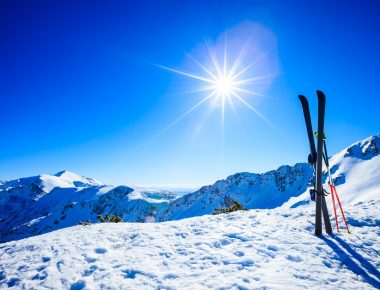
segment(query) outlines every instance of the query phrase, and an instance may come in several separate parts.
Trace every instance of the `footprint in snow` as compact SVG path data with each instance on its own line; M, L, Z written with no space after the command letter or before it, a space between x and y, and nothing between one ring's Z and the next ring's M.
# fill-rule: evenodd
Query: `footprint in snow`
M171 253L167 252L160 252L159 255L162 256L167 257L165 258L169 258L173 255Z
M269 245L267 248L268 250L276 252L280 250L279 249L277 246L273 245Z
M223 235L226 236L232 239L236 239L242 241L240 242L245 242L249 241L249 239L237 233L231 233Z
M192 233L195 235L202 235L205 233L203 231L198 229L194 229L193 231L192 229Z
M104 254L108 251L106 249L102 248L97 248L96 250L95 248L95 253L100 254Z
M7 282L7 286L10 287L16 286L20 283L20 279L16 278L12 278Z
M237 255L235 256L241 257L245 255L245 253L241 251L237 251L233 253L235 254L233 255Z
M17 270L21 272L26 272L29 268L27 265L23 265L17 268ZM1 282L1 277L0 280Z
M41 271L43 272L40 272L32 277L32 280L44 280L46 279L48 275L46 271Z
M224 246L228 245L232 243L232 241L227 239L222 239L218 241L215 241L213 244L214 249L215 248L222 248L220 247Z
M93 263L97 261L97 259L95 258L87 257L85 258L86 262L91 263Z
M186 237L187 239L188 235L187 233L183 233L179 232L174 234L177 236L179 236L185 239Z
M296 262L302 262L303 260L301 257L297 256L287 255L286 257L289 261Z
M63 268L64 264L63 260L61 260L56 263L57 270L61 273L63 272Z
M170 280L179 278L178 277L178 276L174 274L166 274L164 277L164 279L169 279Z
M71 285L70 290L81 290L85 288L86 286L86 282L82 280L80 280L76 282Z
M47 268L47 266L45 265L43 265L37 268L38 273L39 272L40 272Z
M149 273L144 272L139 270L131 269L122 270L123 274L124 272L124 278L127 279L135 279L136 277L136 275L140 275L145 276L149 278L155 278L155 276Z
M97 269L99 268L95 265L92 265L89 269L85 270L83 274L81 275L84 276L89 276Z

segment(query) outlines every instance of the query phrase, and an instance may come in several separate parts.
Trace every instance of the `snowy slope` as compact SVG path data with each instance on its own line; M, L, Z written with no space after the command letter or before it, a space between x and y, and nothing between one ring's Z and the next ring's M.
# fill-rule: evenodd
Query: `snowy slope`
M330 165L332 177L337 189L340 200L345 205L354 205L361 202L376 201L380 200L380 134L378 134L355 143L330 158ZM282 206L286 208L304 204L310 202L309 192L308 191L297 197L291 199ZM324 167L324 189L329 190L327 171ZM331 209L332 204L330 196L327 196L326 199Z
M347 215L359 223L351 224L352 235L346 234L318 237L313 234L313 208L306 206L285 210L283 208L243 211L225 215L196 217L182 220L151 224L145 223L98 224L87 226L77 226L22 240L0 244L0 288L12 287L18 289L198 289L380 289L380 221L378 211L380 202L368 202L347 207Z
M222 208L228 206L229 198L236 200L249 209L272 208L281 206L285 208L294 207L310 203L309 187L312 174L312 169L309 164L301 163L291 167L282 165L279 169L262 174L244 173L239 173L217 182L213 185L204 187L195 192L174 200L160 217L161 221L179 219L213 213L213 208ZM378 134L357 142L330 158L331 173L341 200L343 204L354 204L374 200L380 200L380 134ZM326 168L325 167L324 182L325 189L329 188ZM329 195L326 200L332 206Z
M159 211L164 209L172 199L176 199L177 195L164 191L145 190L141 188L135 189L125 186L106 186L95 180L83 177L71 172L64 171L53 175L43 175L15 180L6 182L0 185L0 242L23 238L78 224L79 221L85 221L89 219L95 222L98 214L104 215L108 213L121 216L124 221L145 221L152 211Z

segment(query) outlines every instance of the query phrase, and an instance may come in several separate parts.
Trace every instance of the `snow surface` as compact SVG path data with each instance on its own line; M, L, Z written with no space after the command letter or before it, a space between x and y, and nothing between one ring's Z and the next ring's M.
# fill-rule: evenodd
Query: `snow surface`
M95 224L87 226L76 226L21 240L0 244L0 288L9 287L27 289L318 289L380 289L380 235L379 202L368 202L347 207L347 214L350 218L351 235L345 233L318 238L313 233L313 209L308 206L302 206L285 211L280 208L269 210L252 210L214 216L205 216L160 223L147 223Z

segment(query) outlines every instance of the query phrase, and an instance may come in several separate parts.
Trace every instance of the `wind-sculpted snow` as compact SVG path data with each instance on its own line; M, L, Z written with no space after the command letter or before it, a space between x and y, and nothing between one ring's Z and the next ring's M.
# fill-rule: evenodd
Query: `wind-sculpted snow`
M242 211L214 216L209 215L181 220L151 224L144 223L96 224L85 226L76 226L21 240L0 244L0 288L27 289L201 289L380 289L380 234L378 210L380 202L365 202L346 208L352 234L326 235L320 238L315 236L313 228L314 217L309 205L287 210L281 209Z

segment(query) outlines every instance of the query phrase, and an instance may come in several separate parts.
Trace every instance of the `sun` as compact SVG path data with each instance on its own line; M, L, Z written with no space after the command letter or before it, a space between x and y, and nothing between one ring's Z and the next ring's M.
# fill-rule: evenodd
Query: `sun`
M234 92L234 84L232 80L232 79L227 76L223 76L215 80L214 86L217 91L218 95L219 95L224 98L227 97L231 97Z
M197 73L187 72L155 64L159 67L168 71L200 81L202 84L199 89L193 90L196 92L201 92L206 95L197 103L158 133L157 136L178 122L206 102L209 101L213 106L218 103L221 105L221 113L222 135L223 136L225 112L225 107L227 102L235 111L234 101L240 102L273 128L275 127L255 108L245 99L248 96L264 96L252 89L256 83L264 80L273 78L274 74L264 75L251 75L250 73L255 66L262 60L263 55L258 56L258 58L244 65L244 59L246 46L243 46L239 54L233 61L229 61L229 57L227 52L226 41L222 54L218 56L216 52L206 43L209 59L210 66L203 64L192 56L187 55L201 70Z

